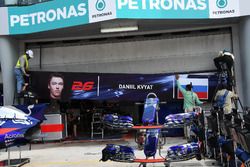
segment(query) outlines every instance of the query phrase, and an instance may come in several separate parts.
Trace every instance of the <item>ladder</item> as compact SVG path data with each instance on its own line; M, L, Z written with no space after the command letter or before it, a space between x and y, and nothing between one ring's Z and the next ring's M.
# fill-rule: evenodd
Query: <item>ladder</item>
M104 130L102 120L102 114L99 112L95 112L95 114L94 112L92 116L91 129L91 139L93 139L95 135L101 135L102 140L104 137Z

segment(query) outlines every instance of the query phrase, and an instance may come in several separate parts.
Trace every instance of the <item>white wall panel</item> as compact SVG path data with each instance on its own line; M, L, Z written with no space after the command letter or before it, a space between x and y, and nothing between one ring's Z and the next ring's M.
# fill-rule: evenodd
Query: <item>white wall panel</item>
M249 11L250 1L248 0L240 0L240 15L242 16L246 15L250 15L250 9Z
M109 43L86 45L79 45L42 48L42 59L41 64L43 68L39 69L39 49L34 49L37 56L31 62L31 69L34 70L57 71L88 72L113 73L158 73L198 71L211 70L215 69L213 59L217 55L218 51L225 49L231 49L231 35L228 33L223 33L221 34L216 34L192 36L151 40L141 41L136 41L113 43Z

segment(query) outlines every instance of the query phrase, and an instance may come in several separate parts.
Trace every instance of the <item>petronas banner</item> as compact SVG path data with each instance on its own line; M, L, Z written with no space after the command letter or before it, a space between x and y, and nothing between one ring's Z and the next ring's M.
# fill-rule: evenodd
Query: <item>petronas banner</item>
M0 14L1 15L0 22L1 23L0 30L0 35L25 34L38 32L74 26L115 19L207 19L222 18L237 17L250 14L249 10L245 7L250 5L250 1L244 0L239 1L237 0L69 0L65 1L59 0L54 0L48 2L36 4L35 5L19 7L0 7Z
M218 18L235 17L239 16L239 1L231 0L154 0L156 1L150 0L117 0L117 18L143 18L148 19L146 18L157 19L199 19Z

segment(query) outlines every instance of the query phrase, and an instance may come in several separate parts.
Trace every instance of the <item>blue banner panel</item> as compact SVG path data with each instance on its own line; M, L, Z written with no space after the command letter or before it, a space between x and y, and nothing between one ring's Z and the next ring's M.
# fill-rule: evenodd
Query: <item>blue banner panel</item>
M109 100L118 101L122 100L133 101L140 101L144 100L148 93L153 92L157 94L159 98L166 99L173 99L173 76L166 74L108 74L68 73L61 73L64 78L64 85L62 93L62 99L67 100L73 99L84 100L84 99L91 100ZM49 76L54 73L50 72L33 72L32 77L32 86L41 99L49 99L49 94L48 84Z
M55 93L58 99L61 92L60 99L65 100L99 100L103 101L107 100L114 101L144 101L148 93L153 92L159 97L160 101L169 101L178 100L178 92L175 81L175 78L173 74L109 74L87 73L77 73L63 72L59 74L63 76L63 79L60 80L58 75L55 80L49 82L49 78L55 73L52 72L32 72L32 87L41 99L49 99L54 96L50 94ZM217 85L218 81L217 77L212 73L197 74L193 73L193 74L180 75L180 80L186 81L193 80L201 81L203 80L207 81L207 88L203 90L207 96L204 100L211 100L214 94L215 89ZM55 92L51 92L53 88L56 88Z

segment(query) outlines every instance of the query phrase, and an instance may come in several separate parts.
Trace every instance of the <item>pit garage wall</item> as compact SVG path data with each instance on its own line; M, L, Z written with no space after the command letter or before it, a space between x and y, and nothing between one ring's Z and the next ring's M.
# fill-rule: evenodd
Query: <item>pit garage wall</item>
M219 51L225 48L231 50L232 48L231 33L230 29L223 29L204 32L200 31L171 34L166 34L158 36L145 37L136 37L125 39L110 39L106 41L97 41L94 43L83 41L76 43L61 43L38 46L28 45L34 50L36 57L30 61L32 71L61 71L65 72L69 71L74 72L127 73L144 73L148 74L157 73L185 72L194 71L201 71L214 70L215 68L212 58L216 57Z
M209 31L205 30L192 32L186 32L165 34L160 36L151 36L128 38L122 38L88 42L84 41L67 43L63 42L58 42L36 46L34 43L26 43L28 47L33 49L35 53L35 58L30 61L31 70L36 71L60 71L65 72L69 71L76 72L89 72L112 73L163 73L178 72L199 71L214 70L213 58L217 55L218 51L224 48L232 50L231 30L227 28L226 29ZM12 104L15 86L13 85L14 77L12 69L19 54L9 53L9 47L5 45L1 45L1 65L10 67L9 70L3 70L3 82L8 84L4 84L5 104ZM12 38L8 38L10 45L16 45ZM237 32L232 36L238 36ZM242 73L239 69L237 73ZM237 41L233 43L238 45ZM20 51L23 47L19 47ZM18 49L10 49L13 51ZM12 63L8 63L9 59Z

